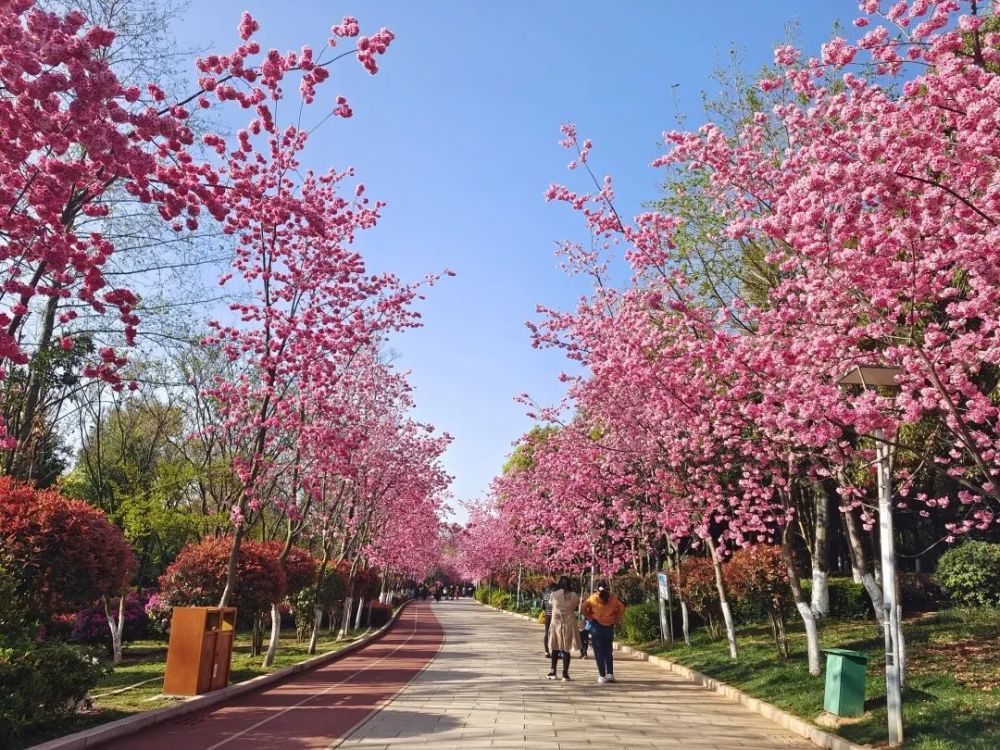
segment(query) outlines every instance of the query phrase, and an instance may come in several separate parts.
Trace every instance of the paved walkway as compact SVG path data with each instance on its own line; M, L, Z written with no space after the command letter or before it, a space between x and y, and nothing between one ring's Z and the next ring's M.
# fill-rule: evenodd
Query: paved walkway
M542 652L542 628L517 618L489 610L468 599L435 603L432 609L445 630L446 641L440 655L387 706L381 709L336 748L372 750L414 748L477 750L484 748L606 748L669 748L733 750L814 749L812 744L777 727L764 718L719 695L654 666L615 654L616 684L597 685L594 661L575 659L571 665L571 683L546 681L548 663Z
M123 750L315 750L331 747L406 686L437 655L442 643L442 631L428 603L418 602L408 606L392 629L378 641L325 666L296 675L281 683L238 698L202 712L159 724L132 736L111 741L106 747Z

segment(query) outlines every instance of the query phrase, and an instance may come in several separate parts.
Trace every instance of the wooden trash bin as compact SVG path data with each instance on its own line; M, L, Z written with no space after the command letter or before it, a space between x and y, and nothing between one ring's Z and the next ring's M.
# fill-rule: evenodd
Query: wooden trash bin
M175 607L172 612L171 625L163 692L168 695L195 695L205 693L225 687L228 683L232 650L236 624L236 609L213 607Z

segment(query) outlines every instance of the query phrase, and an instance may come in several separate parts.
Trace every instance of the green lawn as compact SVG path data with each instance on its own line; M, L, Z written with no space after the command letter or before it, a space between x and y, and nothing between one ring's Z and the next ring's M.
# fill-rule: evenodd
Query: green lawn
M908 750L995 750L1000 747L1000 610L952 610L907 619L903 625L909 653L909 679L904 695L904 723ZM779 660L768 626L739 628L740 661L732 663L724 639L712 642L703 631L692 633L693 646L662 647L659 643L634 645L709 675L808 720L814 720L823 708L824 677L810 677L806 668L805 639L800 630L790 633L790 659L786 662ZM869 655L865 718L859 722L842 726L835 732L852 741L875 745L886 744L886 718L882 634L873 622L831 621L821 624L822 646L856 649Z
M137 641L126 646L124 663L111 670L90 693L95 697L92 710L81 713L69 719L47 725L44 729L26 738L24 746L41 742L134 714L173 704L179 699L165 697L161 694L166 655L166 643L158 641ZM235 642L231 668L230 685L303 661L310 657L307 653L308 641L296 642L294 630L282 631L280 645L273 667L267 668L261 666L262 656L250 657L249 633L239 634ZM317 655L339 650L368 631L359 631L338 642L331 636L321 635L317 645ZM108 694L114 691L131 687L123 693Z

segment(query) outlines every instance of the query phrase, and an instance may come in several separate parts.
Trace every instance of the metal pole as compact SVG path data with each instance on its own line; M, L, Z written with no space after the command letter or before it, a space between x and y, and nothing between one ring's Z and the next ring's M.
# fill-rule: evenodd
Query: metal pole
M521 591L522 571L522 567L523 566L519 565L518 570L517 586L516 603L516 610L520 610L521 606Z
M669 595L669 588L665 589L664 585L665 579L663 578L664 574L662 572L657 574L657 596L661 636L661 641L668 641L672 644L672 636L669 630L666 602Z
M668 565L666 585L667 597L667 625L668 643L672 646L674 642L674 638L672 616L672 596L669 579L669 565Z
M886 683L889 747L901 746L903 741L902 702L899 651L899 618L896 603L896 581L894 539L891 496L891 463L890 447L886 440L884 431L880 428L875 431L877 466L880 537L884 615L884 630Z

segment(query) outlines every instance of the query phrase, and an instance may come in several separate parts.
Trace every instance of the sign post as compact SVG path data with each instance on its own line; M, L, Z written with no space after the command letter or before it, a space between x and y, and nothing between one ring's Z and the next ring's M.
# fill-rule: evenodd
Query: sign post
M659 613L661 633L661 640L666 640L669 645L673 645L673 640L672 619L668 614L668 607L671 601L671 595L669 583L668 573L660 572L657 574L658 584L658 595Z

